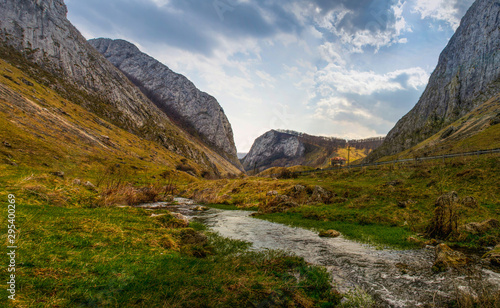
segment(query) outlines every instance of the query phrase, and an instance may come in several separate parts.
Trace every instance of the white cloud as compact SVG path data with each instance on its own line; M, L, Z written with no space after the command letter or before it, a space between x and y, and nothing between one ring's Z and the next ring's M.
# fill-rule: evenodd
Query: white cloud
M456 5L458 0L416 0L415 7L414 5L413 11L420 14L422 19L431 18L437 20L441 20L446 22L455 30L459 25L461 16L458 16L460 12L458 10Z
M343 93L351 93L361 95L369 95L384 91L394 91L406 89L410 87L416 89L426 84L429 77L425 70L418 67L395 71L384 74L378 74L372 71L367 71L347 70L339 66L330 64L326 67L317 73L317 81L323 86L319 88L323 96L330 95L336 92Z

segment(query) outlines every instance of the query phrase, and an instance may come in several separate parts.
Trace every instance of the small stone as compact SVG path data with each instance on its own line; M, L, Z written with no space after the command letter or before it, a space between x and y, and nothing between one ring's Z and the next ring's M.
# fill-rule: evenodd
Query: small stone
M5 141L2 142L2 143L5 147L10 148L12 148L12 146L9 142Z
M74 185L81 185L81 180L79 179L74 179L73 182Z
M204 206L197 206L193 209L196 211L205 211L209 210L209 208Z
M52 175L62 178L64 178L65 173L61 171L54 171L56 172L51 172Z
M88 188L93 189L94 189L97 187L89 181L86 181L83 185Z
M321 231L319 234L320 237L324 237L333 238L339 237L341 234L341 233L335 230L328 230L324 231Z
M266 194L266 196L277 196L278 194L278 192L274 190L272 191L268 191Z

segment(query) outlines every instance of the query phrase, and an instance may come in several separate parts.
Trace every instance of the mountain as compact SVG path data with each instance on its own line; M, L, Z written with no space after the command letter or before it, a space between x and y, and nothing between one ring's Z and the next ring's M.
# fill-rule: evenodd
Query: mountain
M441 54L437 65L422 96L414 108L400 120L388 134L383 145L367 157L367 161L375 161L384 156L392 155L408 149L418 144L467 114L499 93L500 92L500 2L496 0L477 0L466 13L455 33Z
M36 66L36 81L54 90L64 98L83 107L105 121L146 140L157 142L173 153L183 156L202 166L206 170L216 174L235 174L240 172L235 166L178 127L121 72L92 47L73 25L66 19L67 9L62 0L41 0L37 1L19 0L5 0L0 2L0 42L6 56L19 52L24 60ZM29 72L32 68L21 63Z
M255 140L249 152L242 160L245 170L259 172L272 167L289 167L297 165L301 165L315 167L323 167L329 165L329 159L336 156L344 156L347 160L347 146L350 145L352 149L350 155L351 160L363 158L372 150L378 147L382 142L384 138L373 138L362 140L352 140L348 142L347 140L329 137L314 136L289 130L270 130Z
M135 45L123 40L114 40L101 38L88 41L115 66L119 69L137 86L162 110L173 120L193 135L198 137L210 147L237 166L242 169L241 165L238 159L231 126L223 110L215 98L197 89L195 85L184 76L176 73L155 59L141 52Z

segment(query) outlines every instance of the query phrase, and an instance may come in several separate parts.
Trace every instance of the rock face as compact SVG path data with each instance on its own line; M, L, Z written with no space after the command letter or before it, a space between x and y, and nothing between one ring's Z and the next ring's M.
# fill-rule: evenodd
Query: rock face
M135 45L123 40L114 40L101 38L88 41L115 66L119 69L137 86L163 111L172 119L193 135L198 135L205 143L238 167L242 169L241 165L237 157L231 126L223 110L215 98L197 89L194 84L182 75L176 73L155 59L141 52Z
M66 19L67 9L63 0L2 0L0 4L0 44L9 46L22 53L27 60L35 63L59 79L51 84L60 94L84 107L100 117L118 126L143 138L159 142L172 151L189 158L218 173L218 166L224 165L224 171L234 173L240 172L228 164L226 160L196 142L171 122L168 117L143 94L140 89L130 82L126 76L93 48L72 24Z
M387 155L392 155L412 147L431 136L483 103L500 92L500 3L496 0L477 0L471 7L463 18L459 27L440 56L438 64L430 79L426 89L415 107L399 121L389 133L383 145L368 156L367 161L373 161Z
M319 167L328 164L330 158L335 155L337 150L341 148L346 148L348 144L348 140L331 137L315 136L289 130L271 130L256 139L253 144L249 153L241 160L245 170L259 172L272 167L289 167L297 165L301 165L313 167ZM349 145L353 148L364 151L367 153L381 145L384 139L383 137L377 137L361 140L350 140Z
M282 162L284 162L296 160L303 156L305 151L305 144L299 140L298 136L290 135L279 132L275 130L271 130L263 135L256 139L249 152L242 161L245 170L251 170L260 168L266 166L282 166Z

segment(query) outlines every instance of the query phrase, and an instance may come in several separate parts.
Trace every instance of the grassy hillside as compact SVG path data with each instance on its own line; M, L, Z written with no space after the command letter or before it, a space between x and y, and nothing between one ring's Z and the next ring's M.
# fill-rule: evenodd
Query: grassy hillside
M456 191L459 199L472 198L477 202L475 207L459 206L460 210L459 225L474 222L480 222L492 218L500 220L500 159L499 155L486 155L478 157L467 157L448 160L443 165L441 161L433 161L417 164L402 164L373 168L334 171L300 176L295 179L282 180L254 177L243 179L211 181L201 181L189 184L185 196L194 198L208 204L221 203L238 208L257 208L264 214L258 217L274 221L318 230L327 229L336 229L349 238L377 245L406 248L420 246L428 239L416 236L424 234L433 218L436 200L442 195L451 191ZM479 235L463 232L447 238L450 244L480 249L500 242L499 229ZM315 186L321 187L333 194L326 201L313 200ZM303 192L297 193L296 185L304 186ZM284 195L286 202L282 202L282 197L275 195Z

